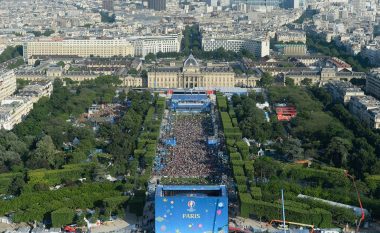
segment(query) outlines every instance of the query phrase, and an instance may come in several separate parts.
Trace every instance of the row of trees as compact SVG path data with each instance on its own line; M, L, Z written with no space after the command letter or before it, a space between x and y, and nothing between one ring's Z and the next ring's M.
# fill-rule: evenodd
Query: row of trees
M42 32L40 31L28 31L28 33L30 33L34 34L35 37L45 36L48 37L53 34L55 33L55 31L50 29L48 29Z
M0 63L7 61L16 57L24 55L23 54L23 47L21 46L11 47L13 46L8 46L0 55Z

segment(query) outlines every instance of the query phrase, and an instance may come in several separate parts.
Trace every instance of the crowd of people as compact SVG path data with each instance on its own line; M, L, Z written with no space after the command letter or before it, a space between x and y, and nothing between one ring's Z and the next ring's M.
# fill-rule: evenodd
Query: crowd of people
M176 141L176 145L171 147L167 147L167 154L162 158L163 168L160 172L161 176L178 177L209 177L215 175L218 159L213 150L207 147L208 128L207 124L211 124L211 121L207 123L207 116L203 114L195 114L193 115L190 114L186 115L179 115L171 122L170 135L165 135L175 137Z

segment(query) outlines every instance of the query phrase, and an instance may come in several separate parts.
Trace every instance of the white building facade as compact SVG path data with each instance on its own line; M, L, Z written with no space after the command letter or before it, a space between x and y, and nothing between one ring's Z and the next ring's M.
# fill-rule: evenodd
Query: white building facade
M374 70L376 71L372 71L370 75L367 76L366 83L366 91L370 94L374 96L379 99L380 99L380 74L379 72L380 70Z
M182 37L183 36L175 34L173 35L152 36L134 37L129 39L134 48L134 55L136 56L140 56L144 57L148 54L151 53L155 54L159 52L165 53L170 52L180 52L181 43Z
M0 69L0 101L7 97L11 95L15 92L16 88L16 77L13 71L6 71L2 72Z
M128 41L124 39L89 39L87 40L66 40L52 41L54 40L46 41L36 41L28 42L24 44L24 59L29 61L32 56L71 56L86 57L97 56L102 57L125 56L134 56L134 48L132 44Z
M50 96L53 90L53 83L50 81L46 81L48 82L33 83L22 88L17 95L7 97L3 99L0 103L0 129L12 130L14 126L22 121L29 113L33 108L33 104L37 102L41 98L45 96L48 97Z
M242 50L245 49L253 54L257 57L263 57L269 55L270 47L270 42L268 38L246 39L238 39L218 38L214 38L206 37L202 39L202 46L204 51L212 51L216 50L220 48L225 48L223 49L238 52Z

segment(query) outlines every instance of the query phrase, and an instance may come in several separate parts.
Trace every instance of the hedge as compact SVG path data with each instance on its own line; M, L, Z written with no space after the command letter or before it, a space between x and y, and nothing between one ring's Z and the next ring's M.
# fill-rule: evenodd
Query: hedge
M244 170L248 178L253 179L254 177L254 170L253 161L245 161L244 164Z
M237 185L238 192L241 193L247 193L248 191L247 185L243 184L245 185Z
M338 224L342 224L344 225L348 223L353 224L355 221L355 215L353 211L349 209L328 204L321 201L311 199L307 198L299 198L298 200L303 203L308 205L312 208L316 208L325 209L329 210L332 215L332 217Z
M217 104L218 108L222 111L227 111L227 101L226 97L219 93L216 96Z
M246 143L246 142L240 140L236 142L237 147L242 156L243 160L248 160L249 156L249 148L247 144Z
M245 176L243 168L239 166L233 166L233 172L234 176Z
M244 176L236 176L234 177L235 179L237 184L240 185L246 185L247 178Z
M143 211L145 203L145 196L136 196L136 195L132 198L131 198L128 204L129 204L129 211L132 213L136 214L137 216L141 216L143 215Z
M241 217L250 217L250 215L254 215L260 218L263 218L269 221L269 220L281 218L281 204L266 202L259 200L253 200L251 196L252 195L240 193L239 197L241 204ZM285 208L286 217L288 221L294 221L303 223L308 224L313 224L318 227L332 227L332 216L330 212L322 209L317 208L308 210L306 209L301 209L289 206Z
M62 180L77 180L80 178L84 177L89 176L90 171L93 164L89 163L87 164L78 164L66 165L62 168L64 169L50 170L42 169L32 170L28 172L28 176L29 180L28 184L32 186L37 183L45 183L49 185L54 185L62 183Z
M244 165L244 161L240 160L231 160L232 165L234 166L238 166L243 167Z
M74 210L67 208L62 208L52 212L51 215L52 225L55 227L61 227L72 223L74 218L75 214Z
M250 188L251 192L250 192L252 196L253 199L260 200L262 199L262 194L261 189L262 188L258 187L251 186Z
M247 193L239 193L240 209L240 215L243 217L248 218L251 212L252 202L253 201L251 195Z

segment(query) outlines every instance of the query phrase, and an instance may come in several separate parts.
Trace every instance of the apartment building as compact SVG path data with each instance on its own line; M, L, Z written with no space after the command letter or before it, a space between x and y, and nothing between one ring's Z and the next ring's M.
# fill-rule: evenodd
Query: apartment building
M182 36L177 34L176 34L171 35L153 36L133 37L129 39L134 48L134 55L136 56L140 56L144 57L148 54L151 53L155 54L159 52L164 52L162 53L171 52L180 52L180 51Z
M371 65L379 66L380 64L380 46L377 44L369 44L364 47L361 52L361 56L365 58L369 58L368 59Z
M371 74L367 76L366 83L366 91L370 94L374 96L379 99L380 99L380 70L375 69L373 70L372 70Z
M361 97L353 96L355 97L352 97L349 103L349 108L350 112L366 125L371 128L379 129L380 127L380 101L371 96L367 96Z
M29 113L33 108L33 104L37 102L41 98L45 96L49 97L53 90L53 83L50 81L43 82L37 82L29 84L19 91L17 95L7 97L2 100L0 104L0 129L12 130L14 126L22 121Z
M332 96L334 101L341 103L346 104L350 101L353 96L365 96L364 91L350 83L351 82L341 81L329 81L325 86L327 90Z
M28 42L24 44L24 58L30 64L34 62L31 58L34 56L65 56L88 57L102 57L125 56L134 56L134 48L132 44L128 41L124 39L93 39L73 40L69 39L67 40L61 39L63 40L36 41Z
M26 86L20 90L18 91L17 96L25 97L29 97L32 99L33 103L37 102L40 98L45 97L50 97L51 94L53 90L53 82L51 81L45 81L41 82L34 82Z
M13 94L16 90L16 77L13 71L4 71L0 70L0 101L9 96Z
M7 97L11 95L15 92L16 88L16 77L13 71L10 71L0 70L0 101Z
M246 39L221 38L205 37L202 40L202 46L204 51L211 51L216 50L222 47L226 50L237 52L241 51L241 50L245 49L253 54L257 57L263 57L269 55L270 47L270 42L268 38Z
M14 126L22 121L28 114L33 108L33 103L31 98L29 97L11 96L13 97L9 97L2 100L0 106L0 129L11 130L12 130Z

